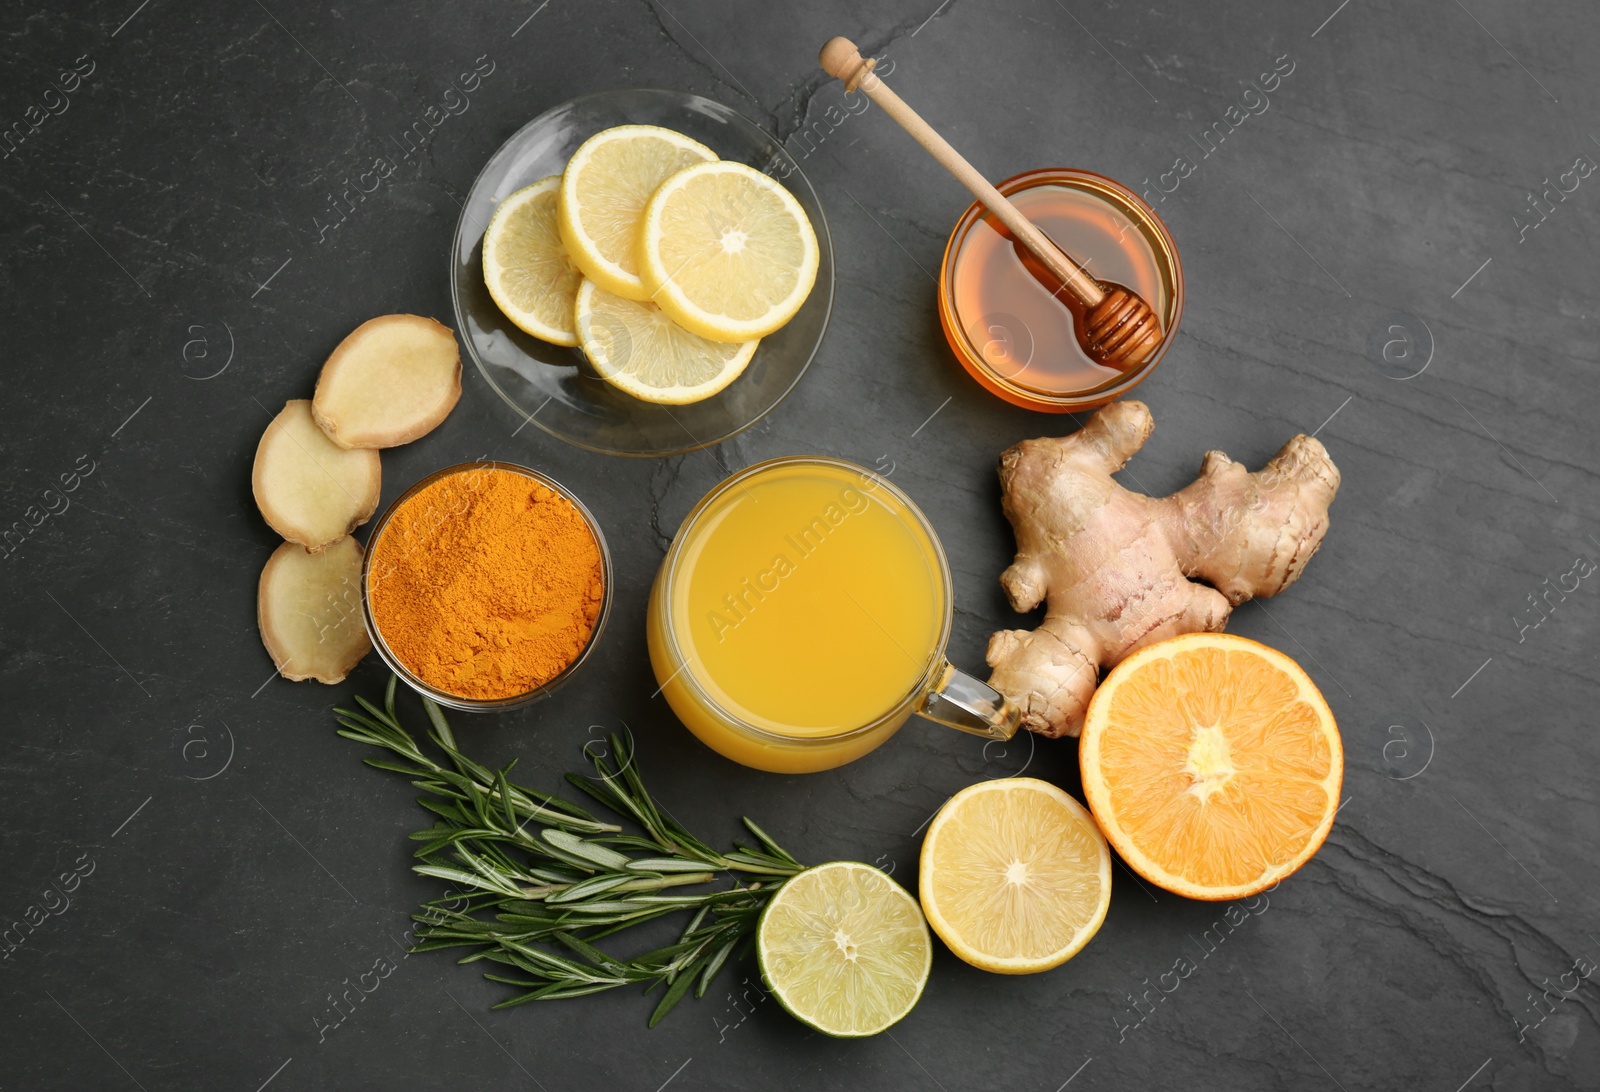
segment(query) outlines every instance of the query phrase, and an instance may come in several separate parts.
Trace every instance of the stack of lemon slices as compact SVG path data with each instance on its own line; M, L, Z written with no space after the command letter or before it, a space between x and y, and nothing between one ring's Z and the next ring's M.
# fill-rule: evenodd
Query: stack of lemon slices
M483 241L484 274L489 293L510 321L528 334L557 345L580 347L599 374L617 388L640 399L663 404L686 404L708 398L731 384L747 366L760 340L792 319L812 289L820 262L816 236L802 207L780 183L744 164L719 160L711 149L681 134L657 126L627 125L601 131L579 146L561 175L545 178L506 197L492 218Z

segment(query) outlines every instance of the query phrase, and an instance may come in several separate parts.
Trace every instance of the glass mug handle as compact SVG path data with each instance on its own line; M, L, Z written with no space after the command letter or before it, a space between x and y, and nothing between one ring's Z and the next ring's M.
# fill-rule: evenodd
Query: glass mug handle
M1009 741L1016 733L1021 723L1021 711L1003 695L985 683L961 671L946 661L935 684L925 693L916 710L922 716L948 727L991 740Z

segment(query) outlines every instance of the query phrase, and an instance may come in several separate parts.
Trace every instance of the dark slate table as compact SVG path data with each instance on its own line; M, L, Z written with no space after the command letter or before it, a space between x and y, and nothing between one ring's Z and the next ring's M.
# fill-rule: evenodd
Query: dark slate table
M1527 8L1502 0L1106 4L1060 0L855 5L824 2L197 4L101 0L5 11L0 299L6 334L1 525L29 530L0 560L4 922L43 918L0 959L0 1086L21 1089L619 1088L1600 1089L1597 755L1597 581L1575 577L1600 551L1595 320L1600 202L1596 8L1575 0ZM645 594L668 537L690 505L729 471L778 453L821 452L888 467L941 529L959 587L953 658L978 666L990 631L1016 624L995 582L1012 549L992 469L1000 449L1072 424L1000 404L960 371L939 334L930 275L967 197L876 110L818 129L843 92L815 69L817 46L837 32L894 61L892 84L994 178L1043 165L1087 166L1148 192L1180 243L1189 299L1177 346L1141 391L1159 425L1134 470L1152 491L1181 487L1211 446L1258 465L1295 431L1317 432L1345 476L1326 546L1289 594L1238 610L1232 628L1298 657L1331 700L1346 737L1345 805L1324 850L1209 952L1196 941L1226 910L1142 889L1122 867L1100 936L1064 969L1022 980L982 974L940 950L925 1000L893 1033L859 1043L814 1036L763 997L748 963L647 1032L648 1001L630 993L491 1012L504 991L442 953L399 957L409 913L437 887L408 872L414 793L333 734L329 705L383 685L375 656L337 689L276 680L255 630L255 578L276 540L250 502L249 462L270 410L309 393L319 362L362 319L403 310L451 320L445 255L461 199L483 161L528 118L575 94L627 84L691 89L741 109L788 141L827 204L841 270L832 328L808 376L766 421L720 448L651 462L593 456L526 428L469 365L460 408L426 441L384 455L384 504L423 473L483 452L536 465L579 490L610 533L618 566L617 614L580 682L538 707L466 726L474 751L552 789L589 739L628 723L662 799L689 825L724 842L747 812L807 859L873 860L913 885L920 826L952 791L981 778L1024 771L1079 790L1071 741L995 747L915 721L871 757L831 774L778 778L727 764L687 736L653 692L642 636ZM477 63L493 71L386 185L322 238L329 198ZM332 1001L384 957L396 966L331 1032ZM1209 156L1199 137L1233 106L1249 115ZM1277 65L1290 70L1264 106L1244 89ZM1198 973L1162 979L1185 956Z

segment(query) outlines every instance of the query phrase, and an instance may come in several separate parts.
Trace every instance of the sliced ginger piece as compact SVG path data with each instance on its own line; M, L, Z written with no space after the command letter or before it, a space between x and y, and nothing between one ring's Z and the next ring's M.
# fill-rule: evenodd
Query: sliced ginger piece
M372 647L363 622L360 592L363 552L356 539L347 536L315 554L294 543L284 543L272 555L263 569L258 586L258 622L263 643L283 677L295 681L313 679L326 684L340 683Z
M284 538L316 553L341 539L372 516L380 494L381 470L378 452L342 449L329 439L313 418L312 401L291 399L264 432L256 453L252 478L254 496L265 520Z
M331 441L342 448L386 448L408 443L430 432L448 416L461 395L461 361L453 331L429 317L402 314L382 316L365 322L343 340L327 360L319 376L312 404L314 418Z

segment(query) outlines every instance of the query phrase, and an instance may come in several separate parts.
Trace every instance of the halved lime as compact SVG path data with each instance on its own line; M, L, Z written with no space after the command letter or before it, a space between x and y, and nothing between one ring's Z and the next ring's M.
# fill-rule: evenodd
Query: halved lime
M920 998L931 968L932 940L917 900L881 870L858 862L836 861L805 870L786 882L763 913L757 933L758 958L767 985L788 1012L814 1029L835 1037L864 1037L881 1033L908 1014Z

